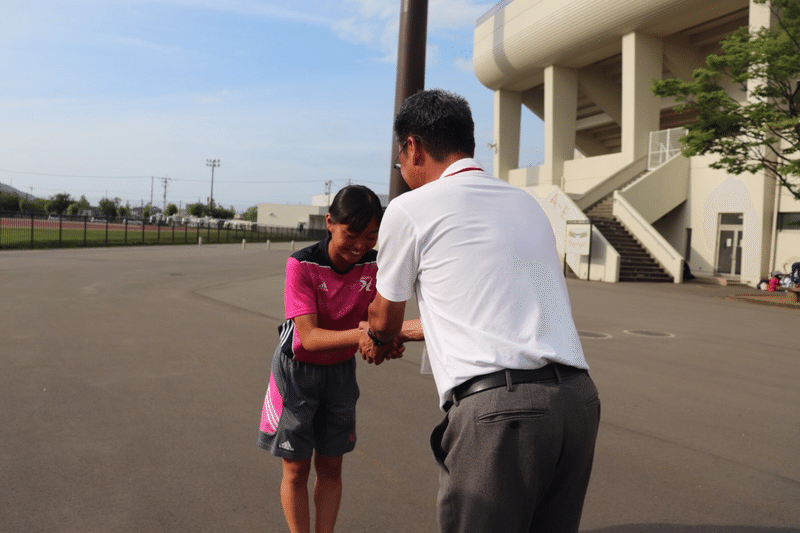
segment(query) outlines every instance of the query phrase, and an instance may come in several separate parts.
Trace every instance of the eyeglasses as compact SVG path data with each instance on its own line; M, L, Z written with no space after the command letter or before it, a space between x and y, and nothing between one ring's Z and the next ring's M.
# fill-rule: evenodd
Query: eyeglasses
M403 144L396 157L393 166L396 170L400 171L401 170L401 166L399 162L399 159L400 153L404 152L407 146L408 141L406 140Z

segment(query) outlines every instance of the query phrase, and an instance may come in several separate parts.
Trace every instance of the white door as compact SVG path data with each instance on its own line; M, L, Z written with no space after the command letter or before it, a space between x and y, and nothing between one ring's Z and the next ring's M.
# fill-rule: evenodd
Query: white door
M742 251L743 223L743 217L741 213L721 213L720 218L719 231L718 236L717 273L724 275L741 275Z

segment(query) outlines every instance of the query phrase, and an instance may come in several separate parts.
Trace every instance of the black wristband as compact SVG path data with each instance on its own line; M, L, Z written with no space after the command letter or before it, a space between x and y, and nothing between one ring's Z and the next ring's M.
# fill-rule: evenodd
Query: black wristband
M372 329L368 329L367 333L369 337L372 341L375 346L383 346L387 345L391 343L391 341L386 341L386 342L379 339L371 330Z

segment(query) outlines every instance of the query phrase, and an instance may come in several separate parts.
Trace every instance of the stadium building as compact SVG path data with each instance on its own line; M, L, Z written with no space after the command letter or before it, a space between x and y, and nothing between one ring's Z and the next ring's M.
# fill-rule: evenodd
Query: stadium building
M592 222L591 257L567 252L567 263L579 278L607 281L667 280L681 283L685 273L754 285L775 270L787 272L793 262L800 261L800 227L790 223L800 220L800 203L766 174L734 175L710 168L714 156L683 158L678 140L689 117L673 112L674 100L657 98L651 91L652 80L674 77L690 80L694 69L705 66L705 57L720 50L719 42L741 26L762 27L774 24L768 6L744 0L512 0L501 2L478 21L474 34L474 72L482 84L494 91L494 171L501 178L528 191L540 201L551 221L563 254L572 237ZM545 136L543 165L527 167L518 165L522 114L532 112L544 121ZM740 101L748 95L732 85L728 93Z

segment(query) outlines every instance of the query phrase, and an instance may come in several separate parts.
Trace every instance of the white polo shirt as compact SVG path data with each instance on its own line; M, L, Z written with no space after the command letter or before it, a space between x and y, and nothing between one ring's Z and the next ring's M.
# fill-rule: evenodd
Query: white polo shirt
M452 388L473 377L504 369L535 369L552 362L588 369L574 322L552 230L546 215L533 197L480 169L480 165L475 159L462 159L449 166L439 179L391 200L383 218L379 238L377 291L387 300L398 302L417 296L428 354L442 405L450 398Z

